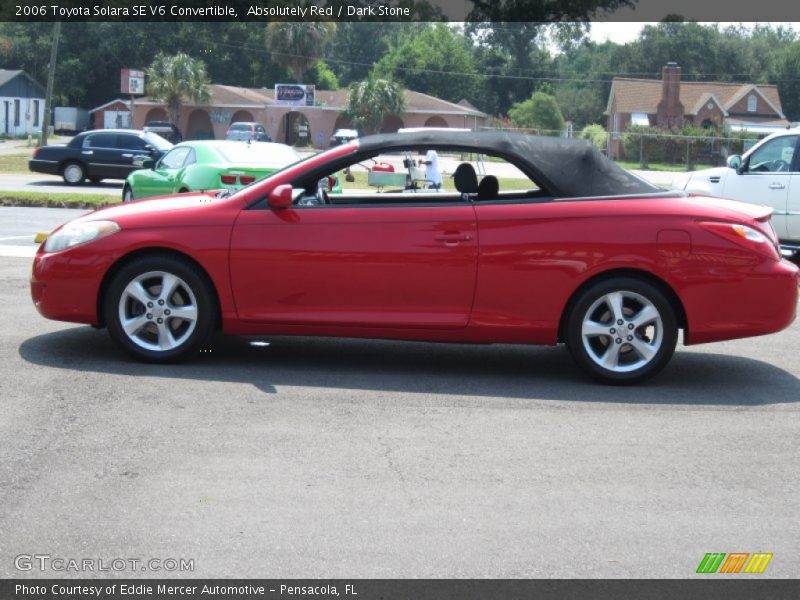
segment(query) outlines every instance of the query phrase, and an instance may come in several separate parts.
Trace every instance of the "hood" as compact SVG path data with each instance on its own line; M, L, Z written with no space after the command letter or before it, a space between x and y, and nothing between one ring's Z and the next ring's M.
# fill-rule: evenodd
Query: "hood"
M725 180L729 173L734 172L730 167L716 167L714 168L701 170L685 173L679 173L674 176L672 184L672 189L683 190L690 193L697 193L715 195L720 193Z
M76 219L75 221L113 220L124 228L155 227L162 225L174 226L179 223L189 225L211 224L218 220L213 218L221 204L225 203L224 199L215 199L216 191L205 193L193 193L149 198L126 203L117 203L94 211Z

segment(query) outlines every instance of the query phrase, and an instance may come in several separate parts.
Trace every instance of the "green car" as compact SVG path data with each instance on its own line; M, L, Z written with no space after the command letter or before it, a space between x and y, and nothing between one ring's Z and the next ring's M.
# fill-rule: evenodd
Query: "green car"
M123 186L122 198L124 202L149 197L196 191L227 189L236 190L300 160L301 156L292 148L284 144L260 142L220 141L187 141L176 145L156 163L146 159L141 163L144 168L131 172Z

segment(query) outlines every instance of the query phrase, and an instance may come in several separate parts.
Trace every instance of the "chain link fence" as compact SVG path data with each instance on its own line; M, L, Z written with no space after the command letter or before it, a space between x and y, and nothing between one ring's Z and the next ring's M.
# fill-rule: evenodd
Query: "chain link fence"
M639 167L645 169L657 165L682 166L687 170L693 170L698 167L723 166L729 156L743 153L759 140L753 134L746 137L693 136L665 133L624 132L610 135L611 144L620 139L622 154L616 160L637 163Z

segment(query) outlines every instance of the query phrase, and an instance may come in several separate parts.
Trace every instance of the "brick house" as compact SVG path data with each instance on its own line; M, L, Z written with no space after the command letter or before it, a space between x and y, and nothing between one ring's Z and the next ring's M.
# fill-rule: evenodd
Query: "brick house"
M681 82L681 68L675 63L669 63L663 68L661 80L614 77L605 113L607 117L607 128L610 133L608 153L611 158L622 158L622 141L619 134L625 131L632 125L654 126L664 129L677 129L686 124L713 128L720 131L724 126L735 132L745 130L765 135L789 126L783 111L776 85L717 82Z
M349 127L342 114L349 90L315 90L315 106L288 106L277 103L274 98L274 89L250 88L211 84L212 99L206 106L187 102L183 105L177 125L185 139L223 139L230 124L237 121L258 122L264 126L274 141L292 145L305 142L318 148L328 148L330 138L336 129ZM401 114L387 116L380 128L382 132L394 132L401 128L425 126L476 129L486 126L488 115L469 105L457 104L411 90L405 90L406 110ZM169 121L165 104L144 96L135 100L131 126L138 129L150 121ZM126 101L112 101L91 111L97 115L111 111L116 115L129 108L130 103ZM95 117L95 127L115 127L109 120Z

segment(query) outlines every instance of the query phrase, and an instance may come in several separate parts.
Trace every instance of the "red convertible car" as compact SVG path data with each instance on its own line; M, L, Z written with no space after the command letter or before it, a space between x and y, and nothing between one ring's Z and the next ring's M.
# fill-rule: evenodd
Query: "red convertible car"
M363 137L306 159L235 193L200 193L112 206L71 221L53 232L40 248L34 262L31 283L33 302L44 317L107 327L112 337L131 355L149 361L172 361L196 354L210 333L333 336L472 343L566 344L577 363L596 379L608 383L635 383L655 374L670 361L681 329L686 345L772 333L786 328L795 318L798 295L798 267L781 259L768 207L663 191L616 166L585 142L490 132L419 132ZM434 149L453 172L440 191L409 185L380 193L354 189L330 196L318 182L344 169L368 168L375 158L418 156ZM477 176L475 166L514 169L515 177ZM479 154L493 160L468 162Z

